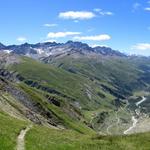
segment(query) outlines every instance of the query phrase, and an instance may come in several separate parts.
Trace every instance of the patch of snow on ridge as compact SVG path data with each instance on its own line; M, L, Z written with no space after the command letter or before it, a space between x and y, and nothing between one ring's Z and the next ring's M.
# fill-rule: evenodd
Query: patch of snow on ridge
M43 54L44 52L44 50L42 49L34 48L35 51L39 54Z
M13 50L3 50L5 53L10 54L12 51Z

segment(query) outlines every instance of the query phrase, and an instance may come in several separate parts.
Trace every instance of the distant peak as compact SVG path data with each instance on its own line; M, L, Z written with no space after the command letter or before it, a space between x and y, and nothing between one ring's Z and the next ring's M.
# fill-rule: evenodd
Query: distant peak
M116 50L114 50L109 47L102 46L98 46L93 48L95 52L99 53L103 55L114 56L118 56L125 57L126 55L125 54L120 52Z
M2 49L6 47L4 44L0 43L0 49Z
M26 42L27 43L21 44L24 46L30 45L30 44Z

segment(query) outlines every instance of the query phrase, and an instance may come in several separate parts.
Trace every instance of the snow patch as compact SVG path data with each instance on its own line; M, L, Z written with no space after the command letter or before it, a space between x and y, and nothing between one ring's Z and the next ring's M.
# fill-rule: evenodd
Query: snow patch
M42 53L43 55L44 51L43 49L34 48L34 49L37 53L41 55Z
M11 50L4 50L2 51L8 54L9 54L13 51Z

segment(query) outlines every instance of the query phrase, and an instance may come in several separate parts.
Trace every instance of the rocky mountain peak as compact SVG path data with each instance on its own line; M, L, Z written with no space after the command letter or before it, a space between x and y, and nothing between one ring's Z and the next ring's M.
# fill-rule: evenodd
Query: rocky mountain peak
M1 43L0 44L0 49L4 49L6 46Z
M99 53L106 56L108 55L109 56L116 56L125 57L126 55L125 54L120 52L116 50L114 50L109 47L102 46L101 48L101 46L98 46L93 48L94 50L94 52Z
M24 55L29 55L27 56L33 57L33 55L36 55L37 58L41 57L46 56L46 57L54 54L60 55L66 53L66 54L71 52L69 51L72 51L76 53L85 54L91 53L92 52L96 54L100 54L104 56L115 56L122 57L126 56L126 55L118 51L112 49L108 47L100 47L100 46L92 48L88 44L80 42L75 41L69 41L65 43L63 43L49 42L33 44L26 43L19 45L12 45L6 46L1 43L0 44L0 49L3 50L8 50L12 53ZM42 56L41 55L42 53Z

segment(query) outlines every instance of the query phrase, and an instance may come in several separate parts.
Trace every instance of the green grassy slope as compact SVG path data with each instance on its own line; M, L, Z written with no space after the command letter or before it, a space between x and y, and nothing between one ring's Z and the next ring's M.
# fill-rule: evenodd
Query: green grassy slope
M132 93L133 91L144 87L147 82L147 79L146 81L141 77L145 76L144 69L146 68L148 69L150 65L150 59L142 58L134 57L136 58L120 57L101 57L91 58L83 57L75 58L72 56L66 56L64 57L59 59L54 59L49 63L55 66L60 67L66 70L70 71L70 70L77 74L81 74L81 75L91 79L91 80L95 80L99 83L103 83L104 82L108 87L112 86L117 88L118 92L119 93L123 95L133 94Z
M149 150L150 144L150 133L145 133L133 135L125 136L99 136L92 133L93 134L81 134L78 132L71 130L60 130L52 129L40 126L34 125L28 132L25 138L25 145L27 150L50 150L48 149L55 150L71 150L69 149L76 150L117 150ZM3 150L15 150L16 146L17 137L20 131L27 126L27 123L16 119L9 116L1 112L0 113L0 149Z
M103 98L100 104L98 109L94 109L93 111L84 111L85 116L87 120L91 122L92 126L99 131L106 134L111 133L106 130L108 129L113 133L117 133L124 130L126 127L130 126L131 118L132 113L126 109L122 111L117 112L121 106L123 109L126 105L126 102L120 100L123 99L127 100L129 96L136 92L143 91L149 91L150 79L150 59L143 57L122 57L100 56L96 55L95 57L91 56L87 57L86 55L78 54L73 54L67 56L54 58L49 61L50 65L52 65L65 70L73 74L78 75L89 80L93 83L93 87L99 90L100 88L100 96L107 95L107 100ZM119 125L114 123L118 120L118 116L122 119L126 120L125 126L122 121L118 121ZM108 128L111 124L115 124L110 129ZM121 127L118 132L118 126ZM124 114L122 118L122 116L122 112ZM108 97L108 93L110 94Z
M83 109L93 109L97 108L101 105L110 105L110 101L114 99L114 96L109 93L110 92L106 92L98 85L97 85L88 78L84 77L79 74L74 74L59 68L55 67L51 65L41 63L31 59L31 58L24 57L22 62L20 64L11 66L11 70L17 71L19 74L25 78L24 82L38 82L38 84L43 85L41 86L47 87L58 92L62 94L74 103L75 102L79 102L79 103ZM106 101L109 100L108 102Z
M26 57L22 57L22 61L18 64L12 65L10 68L11 70L16 71L23 77L23 82L39 90L59 97L59 101L65 99L65 103L72 105L74 107L78 107L79 112L84 115L81 122L78 126L77 120L70 118L69 114L70 108L64 113L65 108L62 109L50 104L43 105L42 101L43 97L37 102L39 104L45 109L52 111L66 126L82 132L82 129L78 129L80 125L81 128L84 119L88 125L92 123L93 118L98 119L94 123L96 124L96 128L100 127L99 122L100 124L99 118L103 117L104 125L106 120L108 125L113 122L112 119L104 119L107 118L111 118L112 114L117 114L115 113L120 107L125 107L126 103L121 102L120 99L126 99L130 95L131 95L135 92L142 90L147 90L149 86L147 83L147 78L148 78L146 70L150 63L149 59L143 62L143 58L133 58L133 59L125 57L98 57L94 58L82 57L74 58L71 56L66 56L66 57L54 60L49 64L45 64L41 62ZM124 110L124 114L127 114L128 118L132 117L130 113L129 116L127 110ZM29 86L23 90L29 91ZM31 96L39 94L33 93ZM28 93L30 96L32 90ZM103 114L108 114L104 117ZM33 98L34 100L39 98ZM146 67L144 68L140 66L142 66ZM106 126L103 128L107 128Z
M150 137L150 133L146 133L134 135L126 136L106 136L86 135L80 134L76 132L69 130L71 131L61 130L54 130L37 126L35 127L29 131L26 137L26 146L27 150L50 150L48 149L55 150L92 150L120 150L149 150L150 145L150 141L148 140Z
M20 130L26 127L27 123L16 119L7 115L4 113L0 111L0 150L15 150L16 146L16 141L17 137L20 132Z
M58 124L60 124L60 123L66 127L72 129L81 133L94 133L94 131L90 128L85 125L82 120L78 120L68 115L70 114L62 110L64 109L68 110L71 114L72 107L68 107L70 106L66 103L66 100L54 95L48 95L50 96L57 99L60 103L61 105L62 106L58 107L48 102L44 96L47 93L42 93L41 91L37 91L37 90L27 86L28 85L22 84L20 86L32 99L34 101L38 103L38 105L40 105L42 109L49 110L56 116L57 120L59 120Z
M74 69L80 73L84 74L88 76L98 77L98 79L102 79L104 80L111 79L110 76L110 75L114 75L119 78L117 79L119 80L121 79L121 75L127 76L127 72L132 75L132 74L134 75L133 77L136 77L137 75L137 73L135 69L135 66L129 62L127 58L113 57L106 57L90 58L82 57L84 58L72 58L66 57L64 58L50 63L57 65L58 65L61 63L63 64L60 66L66 69L70 67L70 68ZM130 72L131 70L135 72ZM118 72L119 74L117 74ZM137 78L133 78L135 79ZM123 78L122 80L124 80Z

